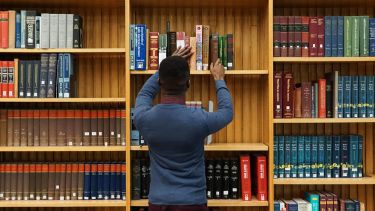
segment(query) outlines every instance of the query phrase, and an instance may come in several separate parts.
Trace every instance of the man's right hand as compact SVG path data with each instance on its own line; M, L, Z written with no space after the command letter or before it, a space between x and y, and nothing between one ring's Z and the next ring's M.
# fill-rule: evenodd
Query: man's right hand
M211 73L214 78L214 80L224 80L225 74L225 70L223 65L221 64L220 59L216 59L218 60L214 63L216 64L211 63L210 68Z

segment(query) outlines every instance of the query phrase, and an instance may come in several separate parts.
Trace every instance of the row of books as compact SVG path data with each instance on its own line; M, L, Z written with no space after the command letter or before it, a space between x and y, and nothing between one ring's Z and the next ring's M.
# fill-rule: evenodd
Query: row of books
M14 59L14 61L0 61L1 76L0 87L0 98L53 98L55 97L64 98L74 97L76 92L75 83L73 59L72 54L42 54L40 60L22 60Z
M364 203L357 200L347 199L340 199L336 194L329 192L320 192L307 192L303 195L305 199L300 198L296 198L292 200L275 200L274 205L274 211L316 211L324 210L347 211L365 211Z
M110 199L125 200L125 192L126 164L122 162L77 163L0 163L0 200L108 200Z
M0 11L0 47L3 48L82 48L83 46L82 18L78 15L74 14L55 14L41 13L41 14L34 10L23 10L19 11L11 10L9 11Z
M316 17L302 16L274 16L274 57L281 57L344 57L375 56L375 18L370 18L367 16L323 16Z
M343 136L274 136L274 178L356 178L363 177L363 137L359 135L347 135Z
M208 199L239 199L242 195L242 200L248 201L252 199L252 195L256 196L258 200L264 201L268 201L267 176L267 163L266 156L261 154L253 154L251 155L243 155L238 158L214 160L210 159L206 159L206 174L207 196ZM150 178L149 159L134 159L132 162L132 199L135 200L148 198Z
M373 118L375 105L374 96L374 75L368 76L363 75L357 76L340 76L338 71L325 74L325 77L311 82L294 83L294 78L293 73L276 70L274 74L274 117L277 118Z
M111 146L125 146L125 110L115 109L74 109L67 110L61 109L0 109L0 146Z
M148 69L153 70L158 70L159 65L164 58L172 55L175 50L179 47L191 46L194 53L190 59L190 69L195 70L208 70L211 62L215 62L219 57L224 67L229 70L234 69L233 48L233 34L221 35L217 33L210 33L210 26L206 25L196 25L195 30L195 37L190 36L183 32L169 32L166 34L159 34L159 32L148 32L148 30L144 24L130 25L130 66L131 70L144 70Z

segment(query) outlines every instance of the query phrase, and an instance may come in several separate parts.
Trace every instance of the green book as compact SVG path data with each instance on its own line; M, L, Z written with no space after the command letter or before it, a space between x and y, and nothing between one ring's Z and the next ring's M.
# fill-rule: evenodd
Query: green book
M306 191L305 195L305 199L311 203L312 207L311 211L319 211L320 206L319 208L320 202L319 195L317 194L311 193L307 193Z
M218 50L220 61L223 65L224 64L223 61L224 54L223 56L224 50L224 38L223 36L219 36L219 48Z
M351 39L352 34L351 32L352 28L351 17L349 16L345 16L344 19L344 56L347 57L351 57L352 55L352 37Z
M360 38L360 56L369 56L369 16L360 16L359 34Z
M352 36L351 34L352 42L352 56L355 57L359 57L360 53L360 48L359 27L360 17L358 16L352 16L351 19L351 26L352 26L351 30Z
M222 36L223 42L223 51L222 55L223 55L221 62L222 60L222 64L226 70L228 66L228 61L227 57L228 59L227 48L228 50L227 45L227 35L223 35L225 36Z

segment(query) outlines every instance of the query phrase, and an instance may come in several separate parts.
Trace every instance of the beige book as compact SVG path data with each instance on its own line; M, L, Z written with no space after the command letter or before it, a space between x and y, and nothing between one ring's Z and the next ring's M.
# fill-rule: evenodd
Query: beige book
M190 59L190 63L189 61L190 66L190 70L197 70L196 63L196 37L190 37L190 45L192 49L191 50L193 53Z
M15 29L16 15L16 11L12 10L10 10L9 13L9 31L8 29L9 35L8 39L9 41L9 48L15 48Z

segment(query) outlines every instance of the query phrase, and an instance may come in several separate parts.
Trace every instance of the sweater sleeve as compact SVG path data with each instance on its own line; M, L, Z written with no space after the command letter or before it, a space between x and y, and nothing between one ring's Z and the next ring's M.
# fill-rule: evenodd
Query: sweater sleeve
M146 111L147 112L150 108L151 109L153 105L152 104L153 100L160 90L160 87L157 81L159 76L159 72L157 72L149 78L144 85L138 94L136 100L135 108L134 113L134 119L135 125L138 129L140 125L142 117Z
M208 134L210 134L214 133L223 128L232 121L233 117L233 106L231 96L229 91L224 80L217 80L215 81L216 87L216 91L218 103L218 110L214 112L205 112L205 120L208 127Z

